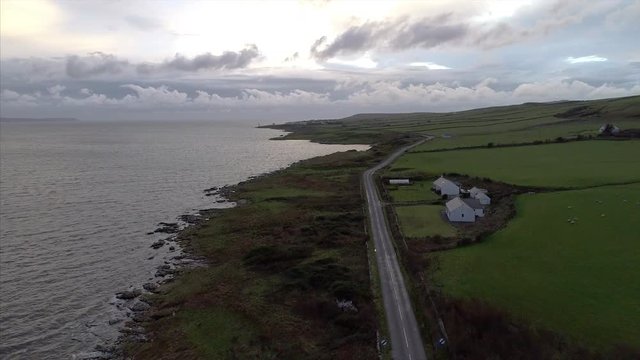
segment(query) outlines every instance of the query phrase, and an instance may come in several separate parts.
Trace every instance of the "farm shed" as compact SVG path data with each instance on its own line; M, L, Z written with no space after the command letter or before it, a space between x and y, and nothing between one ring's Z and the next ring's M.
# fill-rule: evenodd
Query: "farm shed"
M438 192L442 195L450 195L457 196L460 192L460 187L453 182L441 176L441 177L434 181L432 189Z
M480 217L484 217L484 207L478 199L467 198L465 199L460 199L468 206L473 209L475 215Z
M475 213L474 209L467 204L460 198L456 197L446 203L446 214L450 222L475 222Z
M486 189L478 188L474 186L470 189L469 190L470 197L475 198L478 193L485 193L485 195L488 191Z
M409 179L390 179L389 182L390 185L410 185L411 183Z
M482 192L478 192L474 195L472 195L472 197L480 202L480 204L484 205L488 205L491 203L491 199L486 193Z

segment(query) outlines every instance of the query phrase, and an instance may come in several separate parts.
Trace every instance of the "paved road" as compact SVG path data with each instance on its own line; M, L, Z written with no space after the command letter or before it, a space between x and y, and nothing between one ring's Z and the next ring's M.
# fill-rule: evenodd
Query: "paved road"
M381 283L381 287L387 322L389 329L393 359L402 360L427 360L419 329L398 263L395 251L392 243L392 239L374 180L374 173L388 165L410 148L428 140L426 139L402 148L392 154L378 165L364 172L363 181L365 189L371 228L371 232L376 251L376 257Z

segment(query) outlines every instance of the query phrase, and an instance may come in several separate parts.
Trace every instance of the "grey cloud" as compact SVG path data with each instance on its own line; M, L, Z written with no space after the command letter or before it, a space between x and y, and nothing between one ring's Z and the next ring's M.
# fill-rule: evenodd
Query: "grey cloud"
M254 59L258 58L260 54L256 45L251 45L238 52L226 51L219 55L213 55L209 53L198 55L192 58L188 58L177 53L172 60L167 60L160 64L146 63L138 65L137 69L139 73L147 74L163 70L175 70L189 72L194 72L207 69L235 69L247 67Z
M342 54L348 54L363 51L375 46L378 42L382 40L384 36L392 25L378 22L368 22L359 26L352 26L340 35L332 42L327 44L327 40L324 36L320 38L312 45L311 50L312 55L316 58L324 60ZM322 49L320 48L324 45L327 45Z
M368 22L364 24L350 27L331 42L327 42L326 36L319 38L311 47L311 55L317 59L324 60L340 55L347 55L366 51L375 48L399 50L418 47L425 48L431 48L445 43L458 41L468 35L470 31L469 26L461 22L453 20L451 14L444 14L439 16L412 20L404 17L390 21L376 22Z
M350 27L330 41L324 36L315 41L310 50L312 57L323 61L336 56L357 54L372 50L403 50L417 48L428 49L440 46L459 46L486 49L496 48L538 37L548 35L557 29L580 23L590 17L601 16L611 10L612 5L604 4L590 6L582 1L560 1L552 3L546 2L532 7L524 12L517 14L507 22L482 23L467 17L457 16L451 12L436 16L419 18L410 18L406 17L377 22L368 22Z
M73 78L82 78L105 74L117 74L122 72L130 63L126 60L119 60L116 56L99 52L93 52L87 56L81 57L76 55L68 56L66 59L66 74Z
M147 31L159 29L163 27L163 24L158 20L150 17L146 17L137 15L131 15L124 18L125 22L129 25L140 30Z

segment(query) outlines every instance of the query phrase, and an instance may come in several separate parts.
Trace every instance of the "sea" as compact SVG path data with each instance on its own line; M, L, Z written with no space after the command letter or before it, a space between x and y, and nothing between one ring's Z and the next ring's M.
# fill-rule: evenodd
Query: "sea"
M294 140L278 141L269 139L283 135L282 131L256 128L256 122L228 121L14 121L0 123L0 359L79 359L91 355L96 345L113 343L127 319L129 311L115 296L116 292L140 287L143 283L156 280L156 268L181 251L164 246L156 250L149 245L170 235L154 232L159 222L175 222L179 215L196 213L201 209L232 207L217 196L205 196L204 189L232 185L252 177L286 167L299 160L341 151L367 149L362 145L326 145Z

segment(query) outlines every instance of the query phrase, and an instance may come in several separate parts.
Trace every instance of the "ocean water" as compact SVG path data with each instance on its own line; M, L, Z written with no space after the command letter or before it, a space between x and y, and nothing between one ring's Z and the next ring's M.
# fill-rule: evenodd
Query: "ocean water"
M268 139L283 134L277 130L255 129L253 123L231 122L93 122L56 122L0 123L0 359L67 359L92 350L95 345L114 340L127 314L118 308L114 293L132 287L137 287L153 278L156 268L173 255L165 246L157 250L150 248L151 243L167 235L147 235L160 221L175 222L178 215L218 206L215 197L205 197L202 190L215 186L234 184L247 178L284 167L298 160L349 149L363 150L364 146L323 145L302 141L273 141Z

